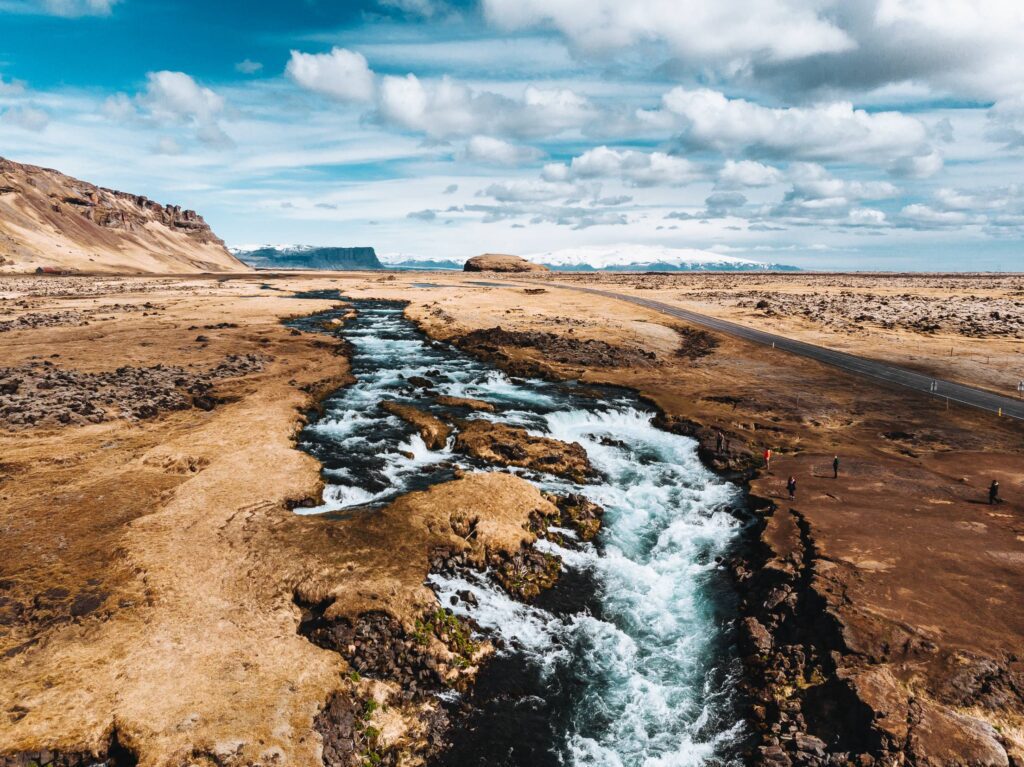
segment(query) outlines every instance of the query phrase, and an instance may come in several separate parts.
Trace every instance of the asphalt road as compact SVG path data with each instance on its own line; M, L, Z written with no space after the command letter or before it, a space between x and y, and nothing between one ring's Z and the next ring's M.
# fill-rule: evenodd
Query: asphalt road
M803 342L636 296L595 289L562 285L562 288L591 293L636 304L677 318L693 324L806 357L838 368L847 372L871 378L945 400L974 407L1016 419L1024 420L1024 400L996 394L988 391L933 377L906 369Z

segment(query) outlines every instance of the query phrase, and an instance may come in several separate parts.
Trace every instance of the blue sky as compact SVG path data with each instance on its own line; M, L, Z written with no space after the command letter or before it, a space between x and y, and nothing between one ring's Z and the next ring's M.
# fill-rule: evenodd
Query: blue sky
M1024 5L994 0L721 0L713 5L695 0L392 0L223 3L161 0L0 0L0 156L56 168L89 181L196 208L229 243L373 244L381 253L459 259L485 251L533 253L574 246L630 243L688 248L814 268L871 269L1024 269L1024 50Z

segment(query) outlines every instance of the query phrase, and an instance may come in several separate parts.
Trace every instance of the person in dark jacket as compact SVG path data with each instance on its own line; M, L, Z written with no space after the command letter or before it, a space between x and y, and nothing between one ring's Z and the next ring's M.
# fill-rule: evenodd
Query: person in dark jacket
M796 477L790 476L787 482L787 488L789 495L790 499L795 499L797 484Z
M999 497L999 482L993 478L989 488L989 503L990 505L1003 502Z
M833 460L832 465L834 473L834 478L838 478L838 474L840 462L837 454Z

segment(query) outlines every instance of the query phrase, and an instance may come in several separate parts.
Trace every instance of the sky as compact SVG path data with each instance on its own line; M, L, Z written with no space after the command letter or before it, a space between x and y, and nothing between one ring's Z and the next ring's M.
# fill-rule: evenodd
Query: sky
M52 167L85 180L198 210L229 245L276 243L374 247L383 255L459 260L485 251L527 254L570 247L633 244L704 249L727 255L817 269L1024 270L1024 3L1013 0L414 0L197 2L193 0L0 0L0 157Z

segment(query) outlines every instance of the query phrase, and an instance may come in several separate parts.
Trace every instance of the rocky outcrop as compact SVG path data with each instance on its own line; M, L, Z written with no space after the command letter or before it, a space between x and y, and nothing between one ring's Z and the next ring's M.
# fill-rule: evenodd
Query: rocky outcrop
M518 256L501 254L489 254L472 257L465 262L464 271L469 272L498 272L511 273L544 272L550 271L547 267L529 261Z
M385 401L380 404L383 409L408 423L416 428L428 448L432 450L439 450L444 448L452 428L436 417L413 406L392 401Z
M0 269L7 271L47 270L88 272L109 271L136 273L179 273L209 271L244 271L247 267L232 256L199 214L178 205L161 204L142 196L100 187L50 169L21 164L0 157Z
M458 421L459 431L455 439L455 448L481 460L501 466L514 466L557 475L581 482L594 474L584 448L577 443L567 443L554 439L530 435L525 429L484 420Z
M582 339L550 332L505 330L501 326L472 331L453 340L460 348L481 358L498 364L513 374L533 374L530 370L518 371L509 368L510 358L503 347L529 348L538 351L544 359L564 364L600 367L649 367L657 362L657 355L637 347L615 345L599 339Z
M456 408L465 408L470 410L479 411L492 412L496 409L492 404L480 399L460 397L445 395L440 395L435 398L441 406Z

